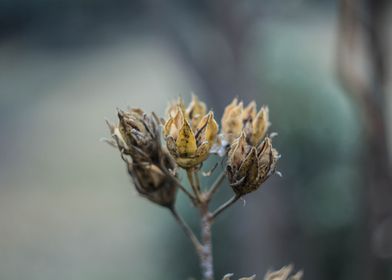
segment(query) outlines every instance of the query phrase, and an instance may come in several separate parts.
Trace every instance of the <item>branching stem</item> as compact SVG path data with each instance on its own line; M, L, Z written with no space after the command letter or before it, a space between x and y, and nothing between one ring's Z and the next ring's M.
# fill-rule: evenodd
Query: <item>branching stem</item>
M219 188L224 180L226 176L225 172L222 172L218 177L214 183L211 187L206 196L206 198L208 201L211 200L211 199L214 194Z
M213 264L212 243L212 236L211 227L212 225L211 214L208 210L208 202L204 201L200 206L201 220L201 231L202 247L202 251L200 257L203 280L213 280L214 278Z
M196 197L197 201L196 207L199 209L201 217L201 249L199 252L200 263L203 277L203 280L213 280L214 278L213 266L212 245L212 235L211 228L212 224L211 215L208 208L209 201L207 198L206 193L202 193L198 176L197 172L193 169L188 169L187 171L188 179L191 185Z
M195 206L199 209L201 217L201 245L200 243L186 224L185 224L174 210L173 214L182 226L187 234L192 240L193 243L196 244L196 239L198 245L195 245L199 256L203 279L204 280L214 280L212 245L212 233L211 229L214 218L237 201L241 196L236 195L218 208L215 212L211 214L208 208L210 200L222 184L225 177L225 173L220 174L210 189L206 192L202 192L197 172L195 169L187 169L187 176L195 196Z
M228 208L236 202L240 197L239 195L235 195L225 203L223 204L217 209L212 213L211 217L212 221L214 219L222 212L226 209Z
M181 227L185 233L192 242L199 256L200 256L203 250L203 248L200 242L191 229L185 221L183 220L174 207L171 207L170 210L177 222Z
M194 205L196 201L196 200L195 196L190 193L178 180L178 179L173 176L173 178L172 178L174 182L178 187L178 188L186 194L192 202Z
M188 169L186 170L188 179L195 195L197 202L200 202L200 185L198 184L198 180L194 180L195 176L195 171L192 169Z

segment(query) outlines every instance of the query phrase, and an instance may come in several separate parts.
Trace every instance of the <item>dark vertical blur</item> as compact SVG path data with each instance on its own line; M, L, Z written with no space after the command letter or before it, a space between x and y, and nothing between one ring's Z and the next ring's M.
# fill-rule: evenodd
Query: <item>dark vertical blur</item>
M214 227L214 255L218 277L232 271L236 276L256 274L260 277L269 269L292 263L305 270L305 279L346 279L380 280L392 278L392 198L391 165L392 113L390 57L391 6L388 0L343 0L339 1L295 0L164 1L40 0L33 1L0 0L0 152L0 279L185 279L199 276L197 259L188 241L168 214L134 195L124 168L115 152L97 140L107 134L103 119L114 115L116 107L138 106L162 114L169 99L182 94L187 101L194 91L213 108L219 119L225 106L237 95L247 103L253 99L270 107L272 130L279 134L274 140L282 156L278 167L284 178L274 177L261 189L222 215ZM186 200L180 197L179 207L196 230L196 215ZM215 204L230 196L230 188L223 188Z

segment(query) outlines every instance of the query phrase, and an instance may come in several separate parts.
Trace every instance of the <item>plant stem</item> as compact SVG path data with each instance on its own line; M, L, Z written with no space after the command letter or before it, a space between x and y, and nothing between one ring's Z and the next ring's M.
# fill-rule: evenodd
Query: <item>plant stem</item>
M188 169L186 170L188 178L188 179L195 195L198 202L200 201L200 186L201 185L197 184L196 180L194 180L195 171L192 169Z
M174 207L169 207L170 210L177 222L181 227L185 233L189 238L192 242L195 248L198 255L200 256L203 250L203 246L200 243L200 242L194 234L193 232L184 220L180 217L178 213Z
M200 182L199 180L199 176L198 172L194 172L193 174L194 176L194 180L195 186L199 193L200 195L202 191L201 190Z
M207 200L210 200L214 194L219 188L222 184L222 183L226 176L226 173L224 172L222 172L218 177L214 183L211 187L207 194Z
M196 197L197 203L194 205L199 209L201 217L201 240L200 249L198 252L202 272L203 280L213 280L214 278L213 262L212 247L212 234L211 229L212 223L211 214L208 208L209 202L212 194L210 192L202 193L197 171L194 169L188 169L187 172L188 179L191 185ZM216 189L218 187L214 184L212 189ZM219 182L223 179L218 179Z
M239 195L235 195L225 203L222 205L216 210L215 210L211 216L212 221L214 219L222 212L236 202L240 197Z
M188 196L191 201L195 204L195 202L196 198L179 182L178 179L173 176L172 179L174 182L179 188L181 190Z
M203 278L205 280L213 280L214 278L213 264L212 247L212 240L211 227L212 225L211 214L208 210L208 202L204 202L204 203L200 205L201 219L201 230L202 246L202 250L200 256L201 266Z

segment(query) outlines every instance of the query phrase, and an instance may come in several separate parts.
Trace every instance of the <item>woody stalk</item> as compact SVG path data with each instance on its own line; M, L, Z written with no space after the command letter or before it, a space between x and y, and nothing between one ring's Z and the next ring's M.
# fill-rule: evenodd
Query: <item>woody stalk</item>
M211 230L213 223L218 216L242 197L258 189L276 170L276 166L279 156L277 150L273 148L271 138L265 135L269 126L268 107L263 107L257 112L256 103L252 102L246 107L236 99L226 107L221 122L221 131L212 111L207 112L207 106L195 96L187 107L181 99L169 105L166 119L160 119L153 112L150 116L140 109L118 110L118 124L108 124L112 138L108 142L119 150L121 157L126 164L128 172L138 193L152 202L162 206L169 210L193 244L199 257L203 280L214 280L214 275ZM182 191L190 199L191 203L200 212L200 225L201 231L200 238L193 232L177 211L175 206L177 191ZM201 185L200 176L203 162L207 160L211 154L216 154L215 159L221 162L223 157L226 168L218 175L215 183L207 189ZM233 197L216 209L211 210L209 206L212 199L222 185L226 178L233 192ZM185 173L191 189L186 188L179 179L179 172L182 168ZM164 139L165 145L160 139Z

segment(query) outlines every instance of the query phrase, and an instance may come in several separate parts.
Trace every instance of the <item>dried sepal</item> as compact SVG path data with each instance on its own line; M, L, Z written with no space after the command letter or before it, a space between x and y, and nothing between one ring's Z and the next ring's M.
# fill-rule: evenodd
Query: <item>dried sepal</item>
M274 271L268 271L265 276L264 279L265 280L301 280L303 276L303 271L299 271L293 275L290 276L293 270L293 265L283 266L280 270Z
M270 124L269 121L268 111L268 107L264 106L257 113L257 104L253 101L244 108L243 103L238 101L236 98L225 108L222 120L222 133L223 137L227 143L231 144L235 139L239 137L242 131L245 132L248 143L252 145L258 145L262 140L266 134L268 128Z
M178 131L178 135L176 141L177 152L180 157L189 157L195 154L196 150L197 150L196 139L194 134L190 126L187 121L184 121L182 126L180 130Z
M243 277L238 280L252 280L256 279L256 275L253 275L249 277Z
M222 126L222 132L225 137L226 141L230 143L240 135L243 127L243 122L242 118L243 110L243 103L238 101L236 97L225 109L222 118L221 122Z
M250 140L252 144L257 145L262 139L266 134L268 128L270 124L269 121L269 111L268 107L264 106L263 106L252 121L252 133L250 133L251 140Z
M251 101L243 110L242 115L242 119L245 120L250 119L254 119L256 117L257 111L257 105L255 101Z
M186 109L183 101L181 97L177 97L179 98L177 100L170 103L166 110L166 114L170 117L174 117L177 113L179 107L184 115L186 115Z
M264 277L264 280L301 280L303 276L303 271L298 271L297 273L293 274L292 273L293 269L293 265L283 266L280 270L274 271L268 271ZM223 280L231 280L234 275L233 273L230 273L225 275L222 279ZM254 280L256 279L256 275L251 275L253 276L240 278L237 280Z
M192 128L195 130L198 126L203 117L204 116L205 116L207 112L207 108L205 103L200 101L196 95L192 95L192 100L186 110L186 115L192 125Z
M238 280L252 280L256 279L256 275L253 275L249 277L243 277ZM228 273L230 274L226 274L223 278L222 280L231 280L231 276L232 278L234 274L232 273Z

